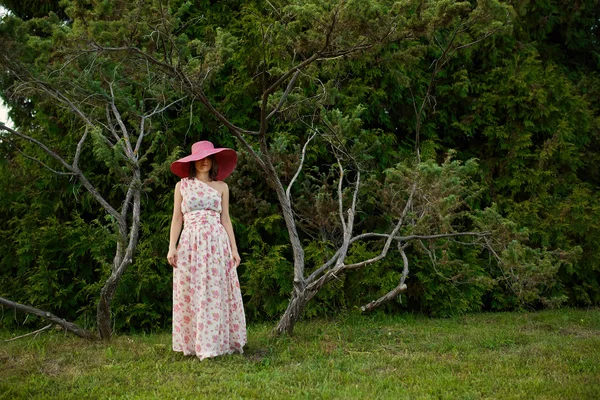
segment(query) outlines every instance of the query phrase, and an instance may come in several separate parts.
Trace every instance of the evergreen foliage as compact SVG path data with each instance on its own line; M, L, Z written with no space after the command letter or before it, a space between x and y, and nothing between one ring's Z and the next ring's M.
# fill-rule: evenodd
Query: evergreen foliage
M413 35L410 40L392 40L378 47L309 66L270 125L273 160L281 180L289 183L296 170L300 152L316 123L321 133L307 148L305 167L291 191L308 264L316 266L331 257L340 235L337 205L336 149L344 149L346 158L366 172L356 230L385 232L406 201L409 177L425 189L417 204L434 209L411 233L465 229L491 229L500 252L495 257L477 247L438 241L411 244L411 273L407 293L385 307L387 311L411 310L445 316L474 311L600 304L600 32L600 5L597 0L491 1L350 1L338 16L342 30L335 44L343 48L381 34L392 19L398 24L398 35ZM89 45L85 38L94 38L100 46L132 44L155 55L175 59L188 74L201 82L208 97L234 124L258 130L260 82L255 75L264 67L274 78L313 51L338 1L197 1L150 2L141 15L129 1L62 1L67 18L54 8L32 7L30 2L1 2L14 13L0 22L0 40L15 59L53 85L70 81L94 113L103 113L94 102L108 95L105 80L113 80L121 107L133 115L149 105L143 99L176 94L170 78L157 72L152 83L144 82L143 67L125 56L83 54L70 60L75 50ZM247 314L251 319L276 318L285 310L292 287L292 251L277 199L255 162L193 97L165 113L144 159L141 235L132 266L124 276L114 299L114 321L118 330L157 330L170 325L171 268L166 261L175 177L167 170L170 162L187 152L193 142L205 139L240 150L239 166L228 182L231 188L231 212L242 259L239 269ZM75 179L51 173L29 157L57 167L39 148L0 132L0 296L41 307L86 326L93 325L96 300L115 250L114 224ZM67 111L39 93L20 92L14 76L2 70L0 85L16 126L63 154L72 154L83 129ZM397 251L369 268L352 271L325 287L305 309L306 317L355 308L388 292L399 281L402 259ZM80 165L114 205L120 202L130 167L118 153L109 149L101 131L92 131ZM473 25L456 39L459 46L481 38L481 32L497 25L500 30L473 46L455 52L437 75L419 127L414 107L425 98L434 63L451 37L458 20L472 17L477 3L491 14L488 26ZM347 261L376 256L381 245L374 241L352 245ZM285 92L285 84L270 99L274 107ZM5 312L3 325L24 322ZM160 43L168 31L177 41L171 44ZM170 26L157 24L165 13ZM415 145L420 147L421 160L414 158Z

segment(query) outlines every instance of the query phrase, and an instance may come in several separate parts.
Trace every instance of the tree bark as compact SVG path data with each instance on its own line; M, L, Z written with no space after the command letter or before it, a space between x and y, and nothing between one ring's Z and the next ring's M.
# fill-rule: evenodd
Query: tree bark
M292 298L289 303L287 308L274 331L278 335L285 333L292 336L295 325L299 320L309 299L305 295L305 291L298 293L295 290L292 294Z
M121 232L122 238L117 244L116 254L113 263L113 269L111 275L107 280L101 290L100 297L97 309L97 319L98 331L101 339L110 339L112 332L110 309L111 309L111 303L121 278L124 273L133 262L133 254L136 247L139 236L139 230L141 207L140 180L141 175L139 170L136 169L129 189L133 194L133 200L132 221L130 230L128 235ZM127 196L123 206L123 213L128 213L129 196ZM122 251L127 237L129 239L126 250Z
M114 272L107 280L101 290L100 297L97 309L97 319L98 331L100 338L105 340L110 339L112 332L110 310L110 305L119 282L119 278Z
M367 304L367 305L361 307L361 312L368 312L373 310L381 305L390 301L407 289L407 284L401 283L395 288L380 298Z
M280 319L279 323L273 331L278 335L285 333L292 335L296 323L299 321L306 306L318 292L322 286L315 288L307 289L306 287L301 291L298 292L294 290L292 293L292 297L285 312Z
M115 258L115 263L113 267L113 271L101 289L99 301L97 308L97 319L98 331L100 338L105 340L110 339L112 332L112 327L110 311L111 307L111 303L121 278L123 274L132 263L131 254L134 252L129 247L123 256L118 254L121 250L121 246L117 245L117 255Z

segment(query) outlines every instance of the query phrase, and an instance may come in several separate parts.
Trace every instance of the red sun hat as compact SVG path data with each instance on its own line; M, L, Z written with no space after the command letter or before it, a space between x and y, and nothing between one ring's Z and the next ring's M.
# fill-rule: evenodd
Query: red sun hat
M223 180L231 174L235 168L238 159L237 154L234 150L227 148L215 148L213 144L209 141L202 141L192 144L192 154L176 161L171 164L170 169L173 173L182 178L187 178L189 175L189 163L197 161L212 155L217 163L218 167L217 180Z

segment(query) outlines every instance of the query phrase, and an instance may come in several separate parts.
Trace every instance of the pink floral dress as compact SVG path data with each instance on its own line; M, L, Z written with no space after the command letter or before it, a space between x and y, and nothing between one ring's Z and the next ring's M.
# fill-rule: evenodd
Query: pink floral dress
M177 257L177 268L173 268L173 350L188 355L196 355L199 359L237 352L241 353L246 340L246 325L241 293L235 264L231 254L229 238L220 220L221 206L221 196L218 191L200 180L184 178L179 185L182 196L182 211L184 219L184 227L179 241Z

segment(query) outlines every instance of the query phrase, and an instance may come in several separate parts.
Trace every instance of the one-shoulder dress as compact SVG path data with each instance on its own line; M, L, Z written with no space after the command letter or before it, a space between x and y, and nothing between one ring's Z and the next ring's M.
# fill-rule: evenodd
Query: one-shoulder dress
M236 352L243 353L242 349L246 342L246 324L239 282L234 260L232 256L229 238L220 220L221 208L221 195L216 189L197 179L183 178L180 184L182 199L181 206L184 222L177 251L177 268L173 268L173 350L188 355L195 355L201 359Z

